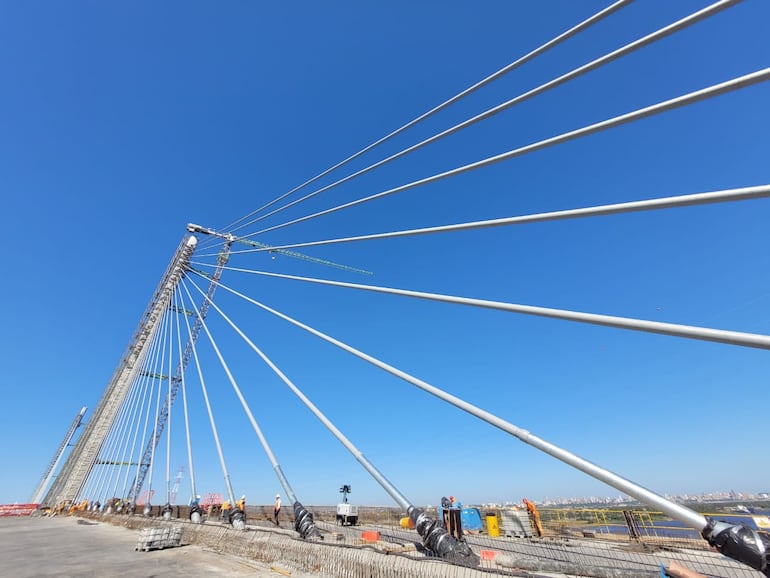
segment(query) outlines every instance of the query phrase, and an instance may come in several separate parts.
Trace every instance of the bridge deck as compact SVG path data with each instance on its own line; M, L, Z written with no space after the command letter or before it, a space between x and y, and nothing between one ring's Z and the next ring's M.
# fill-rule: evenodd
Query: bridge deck
M192 545L148 552L135 552L138 531L103 523L68 517L43 518L38 517L0 518L0 557L3 575L18 578L32 578L56 576L143 578L150 576L161 576L165 578L187 578L191 576L274 577L282 575L265 564L231 555L223 555ZM310 575L292 571L291 575L296 578Z
M569 575L604 576L610 567L625 577L651 578L659 575L658 564L678 561L711 577L752 578L759 574L716 553L705 551L632 551L627 545L593 540L571 539L567 542L496 538L471 533L466 537L473 550L483 556L479 569L456 566L434 559L427 559L417 544L415 531L376 525L340 527L328 522L317 523L326 538L321 542L301 540L289 527L276 528L266 521L252 520L246 532L239 532L217 521L199 525L180 520L165 522L158 518L94 514L89 513L78 517L33 517L0 519L0 558L3 562L3 570L16 577L51 576L145 576L182 577L203 575L214 576L272 576L289 575L299 578L319 577L350 578L364 575L376 578L473 578L493 575L565 577ZM141 527L172 527L181 529L183 547L139 552L135 550ZM361 534L367 528L381 532L381 543L363 543ZM483 552L496 553L496 558L484 558Z

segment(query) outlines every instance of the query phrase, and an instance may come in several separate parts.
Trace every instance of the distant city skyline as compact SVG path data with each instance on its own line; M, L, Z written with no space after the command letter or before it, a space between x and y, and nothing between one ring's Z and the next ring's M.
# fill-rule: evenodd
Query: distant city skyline
M695 494L665 494L666 498L679 503L688 502L744 501L763 500L770 499L770 492L751 493L747 492L720 491ZM575 504L605 504L639 502L627 496L619 496L612 496L598 497L594 496L569 498L545 498L540 503L544 505Z

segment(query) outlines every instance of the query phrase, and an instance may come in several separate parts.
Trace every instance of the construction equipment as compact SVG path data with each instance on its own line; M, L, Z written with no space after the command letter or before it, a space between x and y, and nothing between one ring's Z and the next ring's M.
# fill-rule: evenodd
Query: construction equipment
M171 380L170 394L164 399L163 405L157 417L153 435L148 440L140 464L139 471L129 492L129 499L133 499L141 492L145 478L151 466L151 457L164 431L170 409L175 399L191 356L193 345L196 341L209 308L210 303L231 253L231 245L236 242L259 248L270 248L270 246L247 239L237 237L228 233L223 233L192 223L188 223L187 227L188 232L208 235L224 239L224 244L218 255L215 271L209 275L203 274L211 280L205 298L196 314L196 320L192 330L192 335L185 347L183 355ZM288 256L340 269L371 275L371 272L308 256L297 252L277 249L270 252ZM152 375L156 379L168 379L168 375ZM185 264L185 269L189 268L189 256Z
M343 485L339 490L343 495L343 502L337 505L336 519L338 524L342 526L347 525L356 525L358 518L358 507L348 503L347 496L352 490L350 485Z
M167 422L170 409L181 385L183 375L191 358L193 349L209 307L209 301L213 296L224 267L229 259L231 242L227 241L219 254L217 261L217 268L211 277L211 281L206 295L207 299L203 301L197 313L197 317L190 336L185 346L183 355L171 380L169 395L164 400L163 405L157 417L153 435L148 440L141 460L139 470L129 493L129 499L132 499L141 492L145 478L151 466L151 458L159 442ZM188 230L192 231L188 224Z
M61 459L66 449L69 445L76 432L77 428L81 425L83 417L86 413L87 407L83 406L74 419L69 429L47 469L43 475L37 488L31 497L30 502L35 504L40 503L45 491L48 486Z
M309 256L298 252L285 249L274 249L269 245L241 237L237 237L231 234L219 232L190 222L187 226L187 230L192 233L198 233L218 237L224 239L230 243L238 243L265 250L272 254L278 254L339 269L366 275L372 275L373 273L369 271Z
M59 475L41 502L49 506L66 501L72 503L79 495L94 467L106 438L115 421L132 385L140 372L146 354L173 293L195 249L197 238L190 236L185 236L178 247L135 331L133 336L97 406L83 432L74 446Z

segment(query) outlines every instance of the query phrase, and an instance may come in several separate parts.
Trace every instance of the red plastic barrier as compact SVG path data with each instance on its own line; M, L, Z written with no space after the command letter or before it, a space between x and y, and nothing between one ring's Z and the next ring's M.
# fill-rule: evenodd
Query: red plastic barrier
M33 514L38 508L39 504L9 504L5 505L0 505L0 517L19 516L28 516Z

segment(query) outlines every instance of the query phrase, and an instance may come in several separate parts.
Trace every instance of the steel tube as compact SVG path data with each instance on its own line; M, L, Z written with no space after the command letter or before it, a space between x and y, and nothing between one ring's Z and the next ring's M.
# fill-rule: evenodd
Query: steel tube
M366 361L419 388L516 437L520 440L643 502L660 510L690 527L702 531L707 525L706 518L690 509L670 501L639 485L542 439L519 427L499 417L394 367L355 348L331 337L221 284L222 288L283 319Z

